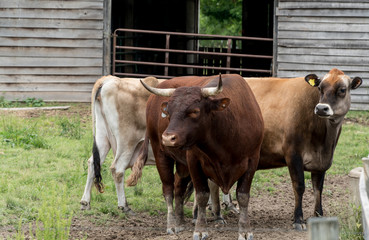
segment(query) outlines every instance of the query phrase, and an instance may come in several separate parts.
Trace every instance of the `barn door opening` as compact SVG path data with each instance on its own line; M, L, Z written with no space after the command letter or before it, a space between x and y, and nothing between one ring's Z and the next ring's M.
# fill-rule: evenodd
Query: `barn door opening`
M274 0L265 0L251 1L243 0L242 21L242 35L245 36L254 37L273 38L274 16L275 7L274 6ZM273 43L269 42L257 41L243 41L243 53L249 54L273 55ZM249 59L245 64L245 68L253 68L272 69L272 59ZM250 73L250 75L259 76L267 75L260 73Z
M229 66L233 68L247 69L251 71L241 71L243 76L271 76L273 49L273 38L274 0L264 0L252 1L242 0L242 24L242 36L256 38L247 40L240 38L229 42L222 40L220 47L218 45L203 51L214 52L221 54L234 53L239 55L228 62L227 57L219 55L210 57L202 54L172 52L181 50L188 51L197 51L204 47L200 42L209 37L197 36L183 36L171 35L169 46L165 46L168 36L156 34L150 36L145 33L127 32L117 37L117 46L132 46L132 48L117 51L114 59L126 61L118 61L114 68L116 72L131 74L129 75L142 74L160 75L167 73L172 76L217 74L220 70L216 68ZM183 33L198 33L200 4L201 0L164 0L160 1L146 0L111 0L111 32L114 33L117 28L149 30ZM159 65L155 63L168 63L174 64L191 65L201 64L205 67L213 67L213 71L204 71L200 68L193 68L187 67L183 68ZM175 49L170 53L155 51L141 51L136 47L155 49ZM133 60L143 64L132 64ZM263 55L263 57L255 57L251 55ZM211 4L216 4L212 1L207 1ZM228 0L222 0L225 4ZM267 40L259 40L263 37Z
M131 29L176 32L198 33L198 6L199 0L163 0L159 1L149 0L112 0L111 29L113 34L116 29ZM121 45L148 48L165 48L166 36L153 34L131 33L128 32L117 38L117 45ZM123 51L117 54L117 59L147 62L165 62L165 53L159 52L144 52L129 50ZM139 66L130 64L117 64L117 71L129 73L148 73L154 75L162 74L164 70L163 66L153 65L143 65ZM196 50L196 42L183 37L173 36L170 40L170 47L175 49L184 50ZM183 54L170 55L172 61L178 64L182 64L195 61ZM170 69L172 75L183 75L190 74L192 70L180 71Z

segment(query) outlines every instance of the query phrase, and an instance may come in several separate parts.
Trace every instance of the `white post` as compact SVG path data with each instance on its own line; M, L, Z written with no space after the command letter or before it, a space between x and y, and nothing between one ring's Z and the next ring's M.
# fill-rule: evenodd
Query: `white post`
M311 240L338 240L339 238L339 227L338 218L336 217L314 217L309 219L308 220L308 239Z
M362 159L364 167L364 170L360 178L359 187L361 206L362 213L363 229L364 239L369 239L369 207L368 188L369 184L368 183L369 163L369 156L362 158Z
M349 181L351 196L350 202L354 204L357 209L360 205L360 201L359 186L359 181L361 174L364 170L363 171L363 167L359 167L352 169L349 173Z

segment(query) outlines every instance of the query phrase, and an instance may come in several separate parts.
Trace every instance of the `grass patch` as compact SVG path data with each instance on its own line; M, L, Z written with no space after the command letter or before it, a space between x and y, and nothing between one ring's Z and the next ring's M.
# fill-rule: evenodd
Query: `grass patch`
M74 139L81 139L82 135L82 131L79 117L70 119L66 117L59 119L57 122L61 129L61 131L60 135L63 136Z
M47 149L49 146L46 141L44 137L42 137L38 131L38 127L36 123L29 125L23 125L22 122L15 119L8 119L2 118L2 127L0 130L0 140L8 145L12 147L21 147L25 149L38 148L43 148Z
M0 199L0 227L10 225L19 230L8 234L21 239L30 237L29 232L21 232L31 223L34 230L31 237L41 239L50 236L55 239L66 239L69 229L71 217L96 216L99 224L103 224L113 217L125 220L126 215L117 209L117 200L114 182L109 168L112 162L112 153L110 153L102 167L102 174L105 187L105 193L101 194L92 189L91 210L81 212L79 202L83 193L87 175L87 160L91 156L92 142L91 117L79 114L77 107L72 104L71 110L75 115L41 115L30 118L22 118L10 113L0 116L0 160L1 164ZM369 140L369 125L361 124L352 121L344 124L334 158L333 165L327 174L340 175L346 175L352 169L362 165L361 158L369 154L368 144ZM137 186L130 188L125 188L127 201L134 212L146 212L153 215L165 214L167 210L162 193L162 186L155 166L144 167L143 177ZM289 175L287 168L257 171L252 186L252 191L267 191L272 195L279 183ZM369 113L362 111L348 114L352 118L369 119ZM186 207L185 212L186 216L191 216L191 209ZM306 180L310 178L310 174L306 174ZM48 235L57 232L59 235ZM127 170L126 177L131 173ZM44 232L51 228L50 233Z
M33 98L27 98L26 100L22 101L10 101L5 99L4 96L0 96L0 108L8 108L27 107L40 107L45 106L45 101L44 103L43 99L37 98L39 99Z

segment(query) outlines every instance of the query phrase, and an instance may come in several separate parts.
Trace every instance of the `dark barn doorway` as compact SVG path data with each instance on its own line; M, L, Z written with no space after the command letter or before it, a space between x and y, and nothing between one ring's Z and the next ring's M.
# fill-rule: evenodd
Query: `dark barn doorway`
M275 12L274 0L265 0L251 1L243 0L242 21L242 35L252 37L273 38L274 26L274 10ZM250 54L273 55L273 42L251 41L243 41L243 53ZM264 59L248 59L245 63L245 67L249 68L253 68L272 69L272 60ZM269 76L271 75L260 73L250 73L250 76Z
M198 0L162 0L158 1L152 0L112 0L112 32L119 28L177 32L198 33ZM165 48L166 36L138 33L127 33L123 36L118 37L118 45L123 45L150 48ZM123 51L117 54L118 59L133 60L147 62L164 62L165 54L156 52ZM154 75L161 75L165 69L161 66L141 66L126 64L121 64L117 66L119 72L134 73L148 73ZM196 48L195 42L185 37L172 37L170 40L170 47L174 49L187 50ZM188 62L188 57L184 54L171 54L171 62L179 64L184 64ZM190 71L178 69L170 69L170 75L176 76L181 75L187 75Z
M163 0L159 1L149 0L112 0L111 23L111 29L112 33L119 28L191 33L199 33L199 22L200 0ZM242 5L242 36L251 37L273 38L274 0L267 0L251 1L243 0ZM161 35L127 32L117 37L117 45L124 46L131 46L147 48L157 48L164 49L166 40L165 35ZM239 54L252 54L269 56L273 56L273 41L238 40L233 43L231 52ZM259 58L241 57L231 62L232 67L256 69L264 69L271 72L244 72L240 73L245 77L250 76L271 76L272 58ZM116 52L115 59L120 60L143 62L163 63L165 60L165 53L161 52L149 51L132 50L125 49ZM155 65L143 65L128 63L119 63L115 65L115 72L127 73L127 76L134 76L139 74L162 75L165 70L163 66ZM200 38L192 38L181 36L171 36L169 45L171 49L185 50L200 50ZM203 60L201 55L194 55L190 56L183 53L169 53L170 58L169 62L175 64L202 64L201 60ZM169 75L173 76L190 75L209 75L216 74L220 71L205 71L188 68L173 68L169 67ZM225 65L225 57L219 57L214 59L205 59L208 63L212 61ZM213 51L228 52L227 48L223 46L221 50L217 49L207 51Z

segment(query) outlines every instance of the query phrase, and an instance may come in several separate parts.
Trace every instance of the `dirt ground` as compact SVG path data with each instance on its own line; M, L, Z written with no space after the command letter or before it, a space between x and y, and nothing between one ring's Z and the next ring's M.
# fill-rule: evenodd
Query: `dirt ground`
M70 239L128 239L132 240L137 239L192 239L192 235L194 227L190 218L186 218L185 230L175 235L166 235L166 213L161 213L155 216L151 216L147 213L138 213L134 216L130 216L124 220L112 217L110 220L103 224L97 224L98 216L83 216L77 213L73 219L70 231ZM285 176L282 182L277 186L273 186L275 190L271 192L264 190L257 192L253 192L250 202L249 209L249 214L252 232L255 240L262 240L277 239L292 240L309 239L306 231L300 232L292 229L292 221L294 206L294 198L291 183L289 176ZM349 204L350 193L349 180L349 176L335 176L327 175L325 181L323 196L323 207L325 216L337 216L341 219L342 216L347 217L350 211ZM226 225L217 224L210 216L208 219L208 225L209 239L237 239L238 235L238 215L230 212L225 212L224 217L227 223ZM77 107L73 107L67 111L50 111L45 115L71 115L78 114L87 125L89 121L88 117L90 113L89 104ZM307 180L303 203L304 218L306 219L312 216L314 204L311 182ZM8 237L14 233L14 229L7 228L0 228L0 239ZM46 113L36 112L20 112L15 114L24 117L35 117Z
M251 226L255 240L279 239L292 240L308 239L307 231L299 232L292 229L292 220L294 204L294 199L291 184L287 175L284 182L279 185L273 193L262 191L251 197L249 208L249 214ZM128 217L126 220L112 219L103 225L98 225L94 223L94 216L74 218L70 231L71 239L80 239L86 237L89 239L176 239L192 239L192 232L194 228L190 218L186 218L186 222L185 231L175 235L166 235L166 214L163 213L158 216L151 216L145 213L140 213L136 215ZM323 196L323 207L326 216L336 216L345 215L349 205L349 180L348 176L328 176L325 183L325 192ZM238 215L230 212L224 216L227 223L226 225L217 224L211 217L208 220L209 239L237 239L237 229ZM306 219L312 216L314 202L311 185L308 182L304 197L303 208Z

